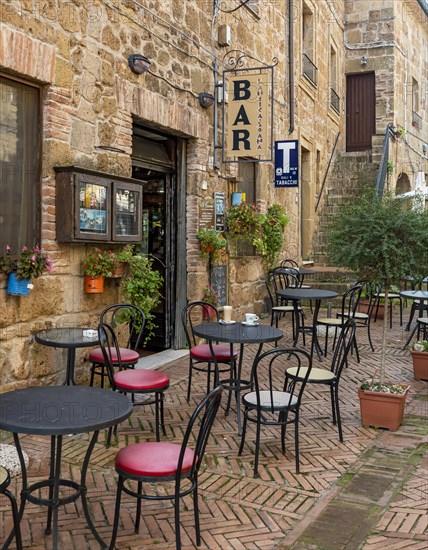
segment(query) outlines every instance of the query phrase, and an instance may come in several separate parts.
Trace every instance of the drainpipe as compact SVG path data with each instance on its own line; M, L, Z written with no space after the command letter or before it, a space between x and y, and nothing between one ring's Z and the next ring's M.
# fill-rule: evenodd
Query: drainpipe
M294 16L294 0L289 0L289 23L288 27L289 49L289 113L290 119L289 134L292 134L294 130L294 117L295 113L294 98L294 22L293 24Z

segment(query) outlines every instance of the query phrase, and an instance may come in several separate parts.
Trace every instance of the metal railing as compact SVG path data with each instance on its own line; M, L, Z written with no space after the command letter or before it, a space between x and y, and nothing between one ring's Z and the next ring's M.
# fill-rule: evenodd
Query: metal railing
M340 98L339 96L334 89L335 88L330 88L330 105L339 115L340 113Z
M394 142L396 138L393 128L395 126L391 123L389 123L386 128L383 146L381 160L377 177L375 192L376 196L381 198L383 195L385 184L387 177L388 166L389 152L389 143L390 137Z
M315 212L317 212L323 193L325 185L330 168L333 157L338 141L340 134L340 132L338 132L335 141L328 163L324 176L322 184L315 208Z
M318 69L316 66L309 57L305 54L303 54L303 73L316 87L317 85L317 73Z
M417 113L413 111L412 112L412 125L420 129L422 128L422 117Z

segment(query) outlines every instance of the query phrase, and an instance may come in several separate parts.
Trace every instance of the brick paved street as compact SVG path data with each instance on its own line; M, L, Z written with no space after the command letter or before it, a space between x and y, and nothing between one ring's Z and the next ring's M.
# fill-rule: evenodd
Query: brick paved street
M372 324L376 353L370 351L365 328L359 333L360 365L353 356L342 378L341 401L344 429L344 444L339 442L337 430L331 423L329 395L324 387L310 385L305 392L300 431L301 473L295 474L293 434L290 430L286 455L282 454L277 428L263 428L258 479L252 477L254 450L253 426L249 427L245 449L241 457L237 455L239 443L234 410L225 418L223 404L215 424L200 477L202 549L338 548L371 550L385 548L426 548L427 544L427 382L413 380L410 352L401 350L408 334L398 324L398 315L394 315L394 329L388 331L387 362L391 380L410 382L411 389L407 400L405 422L397 432L361 427L357 391L358 385L372 373L379 359L381 323ZM108 540L112 522L116 480L113 463L117 448L134 441L154 440L153 410L141 407L119 428L117 445L107 450L101 441L93 451L88 482L91 511L101 536ZM132 524L136 501L125 495L122 502L117 549L169 549L175 547L172 505L168 502L143 502L143 516L139 535L134 534ZM173 380L166 399L166 440L180 441L190 413L204 393L205 377L195 374L191 403L185 401L189 360L183 358L163 368ZM98 545L86 526L79 501L60 509L60 549L65 550L97 549ZM43 534L45 515L39 507L28 503L22 523L24 547L36 550L52 547L50 537ZM48 474L49 438L25 436L22 440L24 449L30 457L29 477L33 482ZM63 469L77 481L88 438L84 435L64 438ZM194 535L192 502L189 496L182 503L181 525L184 548L193 548ZM3 497L0 501L0 542L10 527L9 504ZM256 348L246 347L245 360L248 367ZM287 318L285 343L291 343ZM18 477L11 485L15 492L19 492Z

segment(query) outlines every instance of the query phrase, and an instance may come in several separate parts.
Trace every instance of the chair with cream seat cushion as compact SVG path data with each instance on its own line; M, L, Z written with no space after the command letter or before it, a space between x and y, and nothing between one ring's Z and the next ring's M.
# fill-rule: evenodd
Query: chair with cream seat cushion
M398 301L399 305L400 321L400 327L403 323L403 319L402 315L403 311L403 303L402 298L399 293L393 292L388 292L389 310L389 316L390 328L392 328L392 322L393 302L394 300ZM381 300L385 301L385 292L379 292L376 298L375 315L374 321L376 322L379 308Z
M307 379L306 380L308 384L319 384L328 385L330 388L333 424L338 426L339 438L343 443L343 435L340 411L339 402L339 384L342 371L347 362L349 352L352 347L355 336L356 328L356 322L352 319L348 319L345 323L341 330L337 344L335 347L330 369L313 367ZM304 380L306 373L302 368L299 373L296 368L292 367L287 370L287 374L291 379L298 380Z
M312 369L312 359L306 351L295 348L276 348L260 355L254 364L252 370L252 379L254 383L254 390L243 395L242 400L244 407L244 420L240 446L238 454L241 455L244 447L248 421L256 424L256 436L254 466L254 477L258 477L258 469L261 425L281 426L281 444L283 453L285 453L285 442L286 426L294 423L294 435L296 472L299 472L299 417L302 398L306 383ZM293 366L296 370L298 380L291 380L287 375L287 369Z
M317 326L326 326L325 347L324 354L327 355L328 337L329 328L334 328L335 333L333 345L333 349L334 349L336 341L338 330L343 328L347 319L354 319L361 294L363 284L358 283L345 292L342 297L340 310L337 312L336 317L318 317L317 322ZM358 348L356 338L354 338L353 343L356 353L357 361L360 362Z
M15 539L17 550L22 550L22 541L20 527L20 519L16 500L14 495L10 492L8 488L10 483L10 474L8 470L4 467L0 465L0 494L4 494L9 500L11 505L12 510L13 526L13 531L9 534L8 540L14 537ZM6 545L1 547L6 549Z

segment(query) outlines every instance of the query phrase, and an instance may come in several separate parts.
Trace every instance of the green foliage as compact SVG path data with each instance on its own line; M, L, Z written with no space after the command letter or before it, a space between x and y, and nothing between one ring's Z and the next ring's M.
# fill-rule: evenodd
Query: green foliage
M113 258L115 262L116 266L118 262L123 262L127 263L130 262L130 261L134 254L134 245L130 244L126 244L122 249L118 251L113 254Z
M0 258L0 271L3 271L7 274L14 272L19 279L35 279L39 277L45 272L51 272L53 269L52 261L49 255L37 245L31 249L24 245L19 256L14 256L9 245L6 245L6 254Z
M84 275L95 277L103 276L107 277L111 276L115 263L113 253L111 250L104 251L99 248L95 248L93 253L90 253L81 263L81 265Z
M417 279L422 278L428 271L428 212L421 209L408 209L405 201L388 194L381 199L370 192L361 197L355 198L343 206L339 214L332 219L330 225L328 251L333 265L347 267L361 279L379 283L385 291L385 305L388 306L388 292L392 285L399 285L401 280L410 275ZM380 383L384 385L387 311L385 312L381 352Z
M215 306L217 306L218 302L218 293L214 291L214 290L211 285L207 285L209 286L205 288L203 292L202 301L206 302Z
M147 334L145 344L153 334L155 327L153 311L160 301L161 297L160 289L163 283L163 279L159 272L152 268L153 259L144 255L138 254L130 257L128 261L129 265L121 282L121 291L126 301L141 308L146 316L146 325L145 330Z
M226 256L226 241L221 232L213 229L200 228L195 237L199 240L200 250L200 256L203 258L209 259L212 265L221 265L225 262Z
M226 223L228 234L232 237L236 237L252 241L254 235L257 230L259 224L259 220L255 205L252 203L243 202L239 205L231 206L228 210L226 216Z
M387 163L387 173L388 175L392 174L394 170L394 166L393 162L388 160Z
M253 239L253 243L261 255L263 264L267 271L276 265L278 259L283 248L283 244L284 230L289 221L288 217L285 213L285 208L279 204L274 204L267 208L267 214L259 214L258 232Z
M428 352L428 341L424 340L420 341L418 341L413 344L413 348L411 348L415 351L422 352Z

